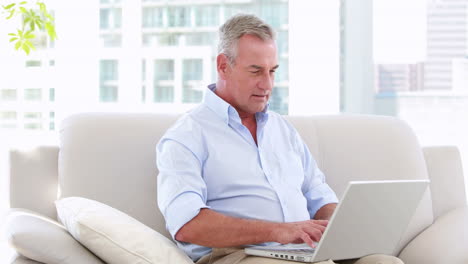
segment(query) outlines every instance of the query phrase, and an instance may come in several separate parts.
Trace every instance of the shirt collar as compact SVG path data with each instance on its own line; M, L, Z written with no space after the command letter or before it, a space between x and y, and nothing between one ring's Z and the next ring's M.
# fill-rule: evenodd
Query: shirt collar
M217 95L215 94L216 84L212 84L208 85L208 88L204 96L204 104L209 108L217 115L227 124L228 124L229 120L229 109L231 106Z
M204 96L204 104L209 108L217 115L227 124L229 124L230 117L235 120L241 123L240 117L239 116L237 110L228 103L221 98L214 92L216 88L216 84L215 83L208 85L208 88ZM269 102L261 112L257 112L256 115L257 120L261 122L266 122L268 116Z

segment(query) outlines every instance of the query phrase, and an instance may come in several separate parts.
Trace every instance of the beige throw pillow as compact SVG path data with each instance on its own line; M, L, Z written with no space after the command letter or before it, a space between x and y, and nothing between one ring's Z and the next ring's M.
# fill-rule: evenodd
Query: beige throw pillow
M126 214L118 210L104 204L96 201L78 197L70 197L56 201L57 212L60 220L72 235L76 239L107 263L116 264L162 263L193 264L189 257L171 241L159 233Z
M101 264L104 263L100 260L74 239L62 225L51 219L28 210L14 209L7 215L5 227L6 237L13 248L21 255L36 261L49 264L74 264L78 263Z

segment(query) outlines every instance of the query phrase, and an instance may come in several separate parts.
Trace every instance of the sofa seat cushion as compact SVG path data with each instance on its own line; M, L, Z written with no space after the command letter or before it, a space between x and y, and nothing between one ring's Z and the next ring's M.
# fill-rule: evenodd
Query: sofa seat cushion
M117 264L122 263L175 263L182 264L187 263L194 264L174 243L164 236L124 213L116 209L102 203L89 199L78 197L69 197L56 201L57 212L60 220L75 238L107 263Z
M417 264L421 263L428 264L464 264L468 263L468 207L460 207L449 212L443 215L436 220L433 225L426 229L408 244L401 253L399 257L403 260L405 264Z
M48 264L74 264L78 263L103 264L103 262L95 256L73 238L63 226L54 220L27 210L20 210L16 209L11 211L6 218L6 235L9 242L16 251L29 259ZM17 261L23 261L22 257Z

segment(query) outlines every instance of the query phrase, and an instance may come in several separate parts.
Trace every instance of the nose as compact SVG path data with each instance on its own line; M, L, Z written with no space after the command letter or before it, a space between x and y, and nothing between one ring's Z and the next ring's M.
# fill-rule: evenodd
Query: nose
M274 79L274 75L269 72L265 72L260 78L260 79L258 83L258 88L263 89L261 90L271 91L273 87Z

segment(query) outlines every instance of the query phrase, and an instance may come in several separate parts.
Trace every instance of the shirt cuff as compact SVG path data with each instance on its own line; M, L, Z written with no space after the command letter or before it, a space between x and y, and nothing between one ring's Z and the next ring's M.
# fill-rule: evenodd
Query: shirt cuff
M308 202L308 209L310 216L311 219L313 219L318 210L327 204L334 203L338 203L339 200L333 190L325 183L321 183L321 184L315 187L306 194L306 195Z
M204 203L202 198L197 194L193 192L185 193L179 196L171 202L171 204L167 207L165 215L166 217L166 227L169 232L175 241L175 236L181 227L197 216L202 208L211 208Z

